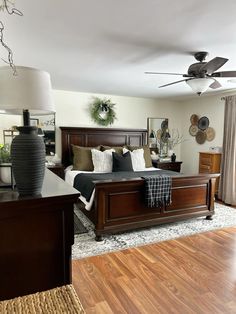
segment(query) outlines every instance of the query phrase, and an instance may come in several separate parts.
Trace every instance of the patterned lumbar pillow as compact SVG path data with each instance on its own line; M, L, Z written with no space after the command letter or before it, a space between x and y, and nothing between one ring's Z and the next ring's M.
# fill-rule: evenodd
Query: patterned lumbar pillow
M131 158L132 162L133 170L136 171L140 171L145 170L144 149L143 151L142 147L141 149L137 149L132 151L132 152L130 151ZM125 153L129 151L128 149L124 148L123 149L123 153Z
M94 172L112 172L112 152L115 152L114 149L107 150L103 152L96 149L91 149L92 159L94 168Z
M113 172L124 171L133 171L131 156L129 151L122 155L118 153L114 152L112 153L113 161L113 166L112 170Z

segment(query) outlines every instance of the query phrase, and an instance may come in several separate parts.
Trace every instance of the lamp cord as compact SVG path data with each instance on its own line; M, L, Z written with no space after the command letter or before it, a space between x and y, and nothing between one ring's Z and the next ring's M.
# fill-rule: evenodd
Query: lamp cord
M1 59L11 67L13 71L13 75L17 75L16 67L15 66L13 60L13 53L11 49L9 47L4 41L4 35L3 37L4 30L4 26L1 20L0 22L0 42L3 47L7 50L8 54L8 61L7 61L2 58ZM20 16L23 16L23 13L17 9L15 8L9 8L7 2L10 2L7 0L3 0L3 5L1 6L2 10L6 9L6 10L9 15L16 14Z

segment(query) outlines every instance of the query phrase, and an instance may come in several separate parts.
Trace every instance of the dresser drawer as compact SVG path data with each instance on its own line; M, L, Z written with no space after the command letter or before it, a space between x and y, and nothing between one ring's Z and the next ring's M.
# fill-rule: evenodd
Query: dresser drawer
M199 167L199 173L211 173L211 166L206 165L202 165L202 163Z
M173 166L170 164L164 163L166 164L161 164L157 165L160 166L158 167L165 170L169 170L173 169Z
M152 162L154 167L159 168L164 170L168 170L178 172L180 172L181 168L181 166L182 162L164 162L154 161Z
M200 164L203 165L207 165L211 166L213 161L213 156L209 155L202 155L200 160Z

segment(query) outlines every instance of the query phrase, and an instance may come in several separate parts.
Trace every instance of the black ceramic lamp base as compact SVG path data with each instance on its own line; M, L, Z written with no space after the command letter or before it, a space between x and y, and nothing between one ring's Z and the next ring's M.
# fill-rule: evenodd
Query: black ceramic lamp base
M20 195L39 195L41 192L45 171L45 146L42 138L37 135L37 127L26 126L16 128L19 130L20 134L14 138L12 142L11 149L12 167L17 189Z

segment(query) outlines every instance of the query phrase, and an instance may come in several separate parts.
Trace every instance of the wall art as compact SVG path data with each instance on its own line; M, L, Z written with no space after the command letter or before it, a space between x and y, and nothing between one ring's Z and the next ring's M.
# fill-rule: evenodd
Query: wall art
M190 120L191 124L189 128L189 132L191 136L195 137L196 142L199 144L204 144L206 140L207 141L213 141L215 137L215 130L211 127L209 127L210 122L208 118L206 116L200 117L196 114L192 114L190 118Z

